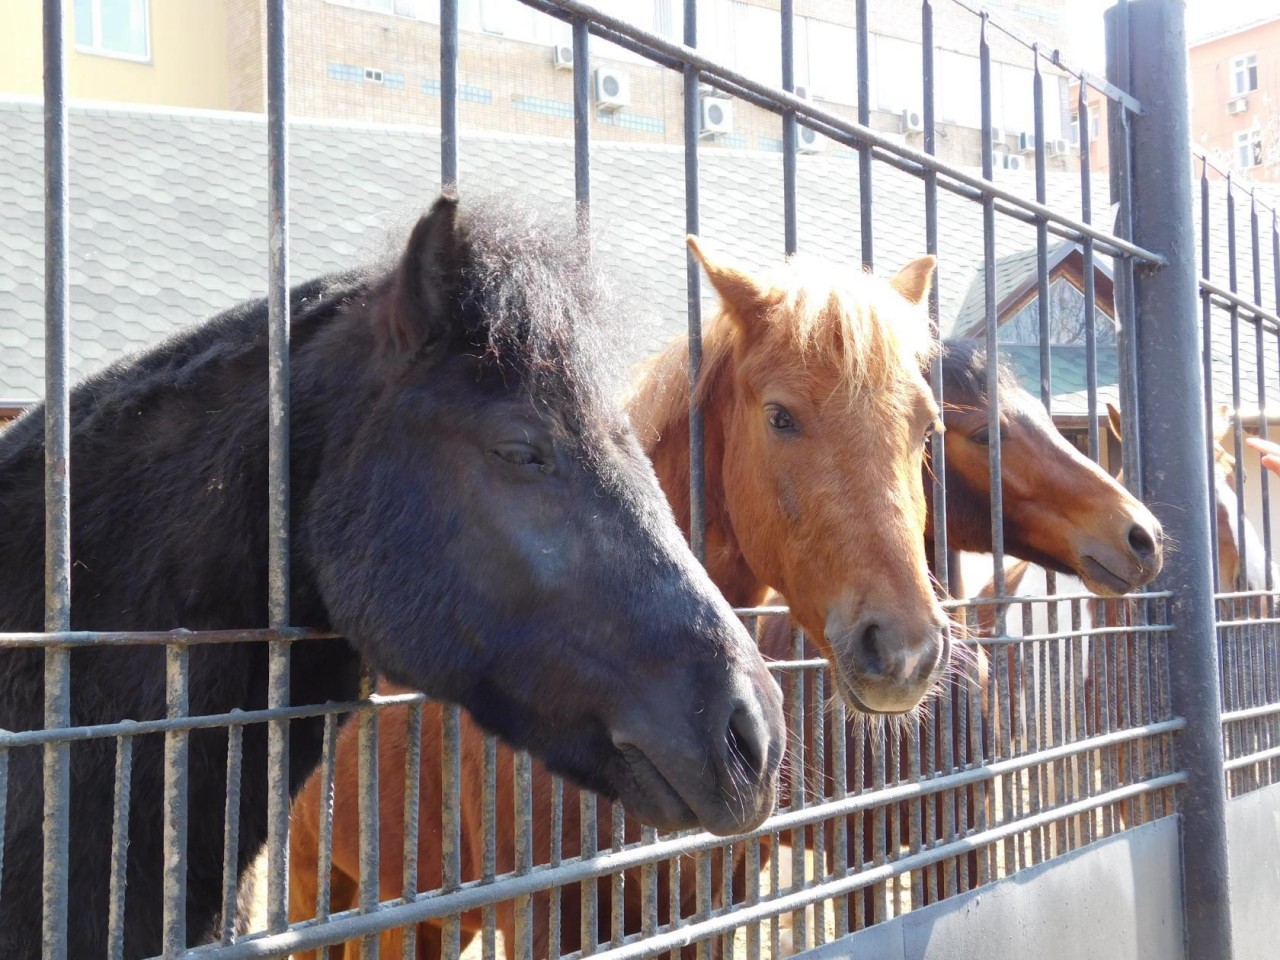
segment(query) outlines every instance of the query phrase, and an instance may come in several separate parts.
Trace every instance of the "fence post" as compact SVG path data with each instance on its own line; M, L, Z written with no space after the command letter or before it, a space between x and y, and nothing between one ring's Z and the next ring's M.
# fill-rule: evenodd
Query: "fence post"
M1170 592L1171 651L1168 657L1172 706L1188 723L1177 739L1177 758L1189 777L1180 797L1184 931L1188 959L1230 960L1232 949L1218 664L1212 584L1206 439L1202 426L1201 332L1197 320L1198 284L1193 220L1185 26L1183 0L1137 0L1106 11L1108 46L1115 54L1121 37L1131 38L1127 51L1109 58L1109 80L1130 92L1144 108L1132 121L1132 218L1134 242L1167 257L1167 267L1136 270L1134 286L1138 394L1145 400L1138 408L1144 499L1151 504L1177 548L1168 552L1159 585ZM1118 75L1127 54L1129 76Z

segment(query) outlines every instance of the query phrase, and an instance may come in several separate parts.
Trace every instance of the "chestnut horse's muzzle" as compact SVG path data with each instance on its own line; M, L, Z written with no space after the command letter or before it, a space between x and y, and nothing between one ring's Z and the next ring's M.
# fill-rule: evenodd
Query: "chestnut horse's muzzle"
M944 618L913 625L903 623L891 617L870 613L862 616L850 628L828 621L826 636L833 652L833 664L837 687L850 705L867 714L905 713L915 708L929 692L938 673L949 662L951 641L949 622Z

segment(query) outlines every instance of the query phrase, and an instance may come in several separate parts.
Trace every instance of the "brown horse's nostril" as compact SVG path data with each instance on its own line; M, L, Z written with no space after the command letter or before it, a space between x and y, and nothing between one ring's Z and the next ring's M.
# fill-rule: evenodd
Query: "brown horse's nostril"
M730 717L726 733L726 740L730 761L736 756L746 768L753 783L761 776L767 757L766 738L767 734L759 718L744 706L739 706Z
M1135 523L1131 528L1128 535L1128 544L1135 555L1143 562L1151 561L1155 556L1157 551L1156 542L1149 531L1144 527Z

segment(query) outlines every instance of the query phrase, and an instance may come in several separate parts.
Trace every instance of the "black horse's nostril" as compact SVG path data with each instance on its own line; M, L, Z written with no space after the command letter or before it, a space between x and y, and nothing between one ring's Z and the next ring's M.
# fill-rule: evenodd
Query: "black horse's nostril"
M1132 551L1140 560L1145 562L1154 558L1157 550L1155 540L1147 529L1138 524L1134 524L1131 528L1128 535L1128 543Z
M738 757L752 776L753 781L760 776L764 768L767 753L766 742L766 733L762 721L753 714L744 706L739 706L730 717L726 733L727 748L730 758Z
M881 628L877 623L873 622L866 625L858 639L855 654L857 664L860 671L865 677L874 679L880 677L885 671L885 665L883 653L881 646Z

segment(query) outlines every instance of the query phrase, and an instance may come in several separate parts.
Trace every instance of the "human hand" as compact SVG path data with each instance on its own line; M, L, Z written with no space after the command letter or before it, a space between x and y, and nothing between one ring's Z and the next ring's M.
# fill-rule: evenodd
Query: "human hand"
M1280 476L1280 444L1267 440L1255 437L1249 437L1245 439L1247 444L1262 455L1261 460L1263 467Z

